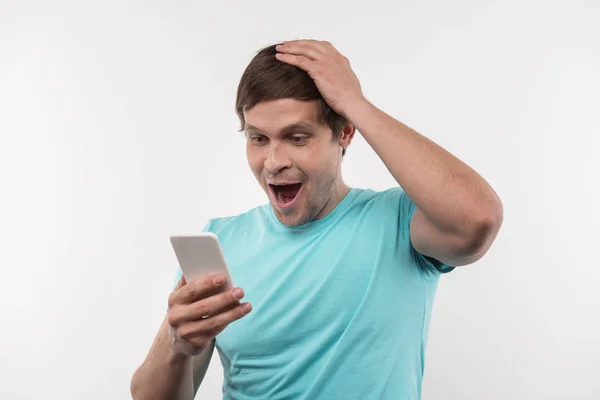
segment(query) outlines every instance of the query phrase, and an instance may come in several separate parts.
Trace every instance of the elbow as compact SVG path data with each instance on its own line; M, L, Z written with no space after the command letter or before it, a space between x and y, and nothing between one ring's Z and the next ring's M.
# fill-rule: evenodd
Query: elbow
M133 400L136 400L140 398L139 391L139 384L137 383L137 379L136 379L138 371L136 370L133 376L130 381L130 388L129 386L131 396Z
M130 381L130 387L129 387L132 400L139 400L147 398L147 393L144 393L142 381L140 383L141 373L140 369L143 367L139 367L134 373Z
M475 262L485 255L495 240L503 222L503 206L499 201L498 204L482 212L479 212L475 218L470 222L468 231L464 238L462 252L464 256L470 260L470 262Z

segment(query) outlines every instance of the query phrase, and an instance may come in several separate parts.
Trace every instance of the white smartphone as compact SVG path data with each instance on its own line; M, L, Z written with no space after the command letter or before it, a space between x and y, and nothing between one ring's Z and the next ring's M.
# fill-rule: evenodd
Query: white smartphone
M226 263L220 243L217 236L211 232L203 232L197 234L188 236L176 235L171 236L170 240L174 250L186 282L190 282L205 275L218 273L225 276L227 282L222 286L226 289L233 288L233 281L228 267Z

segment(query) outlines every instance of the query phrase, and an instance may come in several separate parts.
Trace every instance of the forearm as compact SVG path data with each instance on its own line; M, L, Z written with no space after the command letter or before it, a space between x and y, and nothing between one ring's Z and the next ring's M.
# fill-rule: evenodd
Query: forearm
M169 344L166 332L160 336L153 345L145 361L137 370L132 378L131 387L132 398L135 400L154 399L192 400L194 397L194 391L192 357L174 354Z
M432 223L442 230L457 233L472 230L473 225L494 218L500 218L501 206L500 200L489 184L476 172L457 158L432 141L388 115L371 104L365 101L356 103L348 110L347 117L380 157L395 179Z

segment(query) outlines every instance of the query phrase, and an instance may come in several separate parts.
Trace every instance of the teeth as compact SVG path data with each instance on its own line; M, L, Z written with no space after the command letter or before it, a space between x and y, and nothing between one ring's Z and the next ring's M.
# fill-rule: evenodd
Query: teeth
M282 192L276 192L276 196L279 202L283 203L283 197L281 193Z

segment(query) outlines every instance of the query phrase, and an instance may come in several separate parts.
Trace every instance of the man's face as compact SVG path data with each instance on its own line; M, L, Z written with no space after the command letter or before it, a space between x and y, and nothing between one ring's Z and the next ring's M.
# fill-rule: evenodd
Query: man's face
M244 112L248 163L258 181L269 197L275 213L280 222L289 226L297 226L319 218L335 196L341 182L338 178L341 160L341 145L345 145L338 140L334 140L331 129L317 120L317 101L301 101L293 99L283 99L267 102L263 102ZM342 142L349 136L346 129L342 137Z

